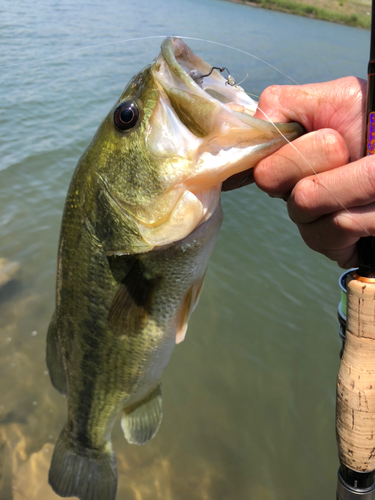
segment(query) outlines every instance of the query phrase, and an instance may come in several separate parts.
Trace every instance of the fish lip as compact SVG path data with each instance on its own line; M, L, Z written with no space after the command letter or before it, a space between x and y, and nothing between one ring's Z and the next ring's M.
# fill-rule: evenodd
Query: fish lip
M175 37L167 37L162 43L161 48L161 52L170 70L191 89L201 93L201 88L183 67L177 59L179 59L191 70L197 70L206 75L213 67L198 56L185 44L181 38Z
M304 133L302 126L296 123L273 123L267 120L260 119L253 116L258 106L257 101L253 100L238 84L231 84L216 70L212 71L213 67L193 52L180 37L168 37L162 42L160 55L155 61L152 67L152 72L156 80L166 93L173 87L177 88L180 86L182 90L186 90L200 98L200 103L205 101L214 121L220 113L221 120L224 121L228 118L242 128L250 127L258 130L262 135L270 140L280 137L277 128L291 141ZM201 86L188 74L192 70L197 70L203 75L211 73L209 77L205 77ZM202 117L202 108L200 104L200 116ZM158 73L162 65L164 70ZM211 124L206 128L211 130Z
M156 80L167 94L171 87L180 88L197 96L201 99L209 103L217 109L224 108L228 111L230 110L225 105L226 103L243 104L243 110L249 115L253 115L257 107L257 103L247 95L243 89L237 85L228 84L228 80L222 76L220 72L215 69L190 49L183 40L177 37L168 37L162 42L160 55L154 62L152 68L152 72ZM198 71L202 76L211 73L198 83L189 73L191 71ZM238 115L246 114L239 112ZM198 75L197 80L201 77Z

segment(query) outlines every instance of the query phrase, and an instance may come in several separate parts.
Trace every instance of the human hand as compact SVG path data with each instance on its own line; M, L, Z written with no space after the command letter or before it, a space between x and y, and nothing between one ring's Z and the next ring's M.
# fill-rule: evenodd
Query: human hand
M361 236L375 235L375 158L370 156L363 158L363 144L366 86L365 81L352 77L348 77L331 82L298 86L276 86L267 88L261 96L255 117L266 119L261 110L275 122L296 121L302 124L308 133L292 142L295 148L288 144L270 156L260 161L254 168L253 176L257 185L271 196L283 198L287 203L290 218L295 222L304 240L309 247L337 262L340 267L349 268L357 265L356 243Z

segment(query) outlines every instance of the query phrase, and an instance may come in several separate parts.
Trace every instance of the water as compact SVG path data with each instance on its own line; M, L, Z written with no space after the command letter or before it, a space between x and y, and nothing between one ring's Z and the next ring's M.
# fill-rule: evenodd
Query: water
M300 83L333 79L351 74L365 78L370 34L366 31L215 0L183 0L172 7L167 0L88 2L42 0L34 4L21 0L1 6L0 101L0 256L20 262L21 268L16 280L0 290L0 500L57 499L46 482L53 445L65 421L66 401L51 387L44 360L46 329L53 311L57 239L66 190L78 158L130 77L157 55L162 38L118 43L128 38L174 34L207 39L236 46L270 62ZM284 500L333 499L337 467L335 436L335 381L339 363L340 343L337 332L336 310L339 299L338 267L305 247L289 219L283 201L270 199L253 186L223 195L225 221L211 261L201 302L191 321L186 341L177 347L163 378L164 421L158 435L144 447L128 446L117 422L113 434L119 474L118 500ZM248 76L242 86L258 96L267 84L289 83L288 79L248 56L206 42L188 41L189 45L211 64L227 66L237 81Z

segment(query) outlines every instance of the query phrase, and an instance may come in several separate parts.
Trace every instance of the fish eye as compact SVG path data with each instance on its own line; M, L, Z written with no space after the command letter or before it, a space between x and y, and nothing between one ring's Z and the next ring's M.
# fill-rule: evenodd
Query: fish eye
M123 130L128 130L134 127L138 121L139 115L139 110L135 102L130 100L128 100L119 104L114 113L114 121L118 129Z

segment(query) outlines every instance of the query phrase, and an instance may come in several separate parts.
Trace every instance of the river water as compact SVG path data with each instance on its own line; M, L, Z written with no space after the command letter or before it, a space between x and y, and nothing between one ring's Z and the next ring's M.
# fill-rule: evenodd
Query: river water
M128 39L175 34L229 44L267 61L300 83L333 79L352 74L365 78L370 34L362 30L216 0L183 0L171 5L168 0L106 1L39 0L36 4L20 0L3 4L0 9L0 256L21 264L15 279L0 291L0 500L58 499L47 484L47 473L55 441L65 421L66 401L51 387L45 363L46 330L54 307L55 266L59 228L66 191L77 160L131 76L157 56L162 38L124 41ZM225 219L210 265L200 303L190 322L186 341L177 347L163 376L164 421L156 437L143 448L126 444L118 422L112 432L119 473L118 500L310 500L334 498L338 462L335 439L335 383L339 362L340 343L337 332L338 266L306 248L288 217L284 202L269 198L252 185L239 191L222 195ZM291 81L251 56L204 41L185 40L197 53L213 65L225 65L246 90L258 96L267 85Z

